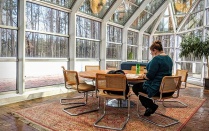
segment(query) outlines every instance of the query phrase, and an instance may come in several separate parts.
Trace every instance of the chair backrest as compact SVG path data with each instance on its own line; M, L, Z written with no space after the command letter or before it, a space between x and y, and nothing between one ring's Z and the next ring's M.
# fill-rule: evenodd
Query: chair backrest
M106 76L105 78L106 74L97 73L96 76L96 88L100 90L101 89L102 90L106 88Z
M174 92L179 90L181 85L181 76L164 76L161 83L160 88L159 90L161 94L163 93L167 93Z
M105 79L106 77L106 86L105 90L116 91L123 91L125 94L126 86L126 76L123 74L106 74Z
M79 83L78 75L77 71L73 71L67 70L63 67L65 66L62 66L63 70L64 80L65 80L65 84L70 85L78 85Z
M177 69L176 72L175 76L181 76L181 80L182 82L186 82L187 80L188 74L188 70L181 70Z
M147 67L145 66L140 66L140 71L145 71L143 70ZM131 66L131 70L134 71L136 71L136 66Z
M123 74L105 74L97 73L96 76L96 88L99 90L115 91L124 91L125 93L126 87L126 76Z
M100 70L100 66L94 65L86 65L85 67L85 71L91 71L96 70Z

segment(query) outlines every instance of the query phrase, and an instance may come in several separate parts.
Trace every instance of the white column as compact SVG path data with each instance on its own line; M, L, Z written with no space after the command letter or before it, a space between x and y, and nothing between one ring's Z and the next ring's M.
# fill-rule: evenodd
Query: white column
M68 59L68 69L73 70L75 70L76 54L76 13L79 9L79 8L82 4L84 0L77 0L74 4L73 9L72 7L72 11L69 16L70 16L69 19L69 35L70 37L68 47L69 52L68 57L69 61Z
M178 67L177 68L177 63L176 62L178 57L177 56L177 49L176 51L177 47L177 37L175 33L174 35L174 53L173 66L173 73L175 73L175 71L176 71Z
M153 42L153 35L150 35L149 40L148 53L148 57L149 55L148 60L151 61L152 57L152 55L150 53L150 49L149 48Z
M121 51L122 55L122 62L126 62L127 60L127 43L128 29L127 28L123 28L123 30L122 34L123 32L122 37L123 35L122 40L122 53Z
M68 50L69 50L68 59L69 57L68 65L68 69L73 70L75 69L76 55L76 15L73 11L70 15L69 20L70 18L69 22L70 20L69 33L70 36Z
M26 1L24 0L19 0L18 13L18 44L17 53L18 51L17 60L18 60L17 65L17 80L16 78L17 82L16 82L17 84L17 93L22 94L25 92L25 38L26 22L25 16L26 6Z
M100 68L103 70L107 69L106 68L106 47L107 39L106 35L107 29L107 23L106 22L102 22L101 27L101 36L100 51Z
M142 61L142 51L143 37L143 32L139 32L138 35L138 48L137 61L140 62Z

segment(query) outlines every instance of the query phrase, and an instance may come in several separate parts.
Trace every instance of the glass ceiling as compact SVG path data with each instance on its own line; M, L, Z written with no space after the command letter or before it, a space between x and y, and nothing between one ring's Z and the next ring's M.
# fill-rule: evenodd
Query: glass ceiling
M135 30L140 30L146 22L150 21L149 20L155 13L163 4L167 0L111 0L84 0L79 7L79 11L85 14L101 19L103 19L107 13L111 14L109 20L109 21L114 23L120 25L124 26L133 15L138 12L139 9L143 7L140 6L145 2L149 2L146 5L145 9L139 13L137 18L135 18L135 20L130 23L130 28L137 29ZM179 26L182 22L186 14L191 8L197 0L172 0L171 3L171 9L167 8L162 17L160 21L161 22L157 22L160 16L153 21L152 22L145 32L150 33L155 25L155 24L159 24L156 29L156 33L164 32L174 32L173 26L174 27L178 28ZM39 0L41 1L72 9L75 4L76 0ZM194 25L194 20L193 23L188 20L187 19L187 23L191 23L186 25L185 26L182 30L191 29ZM204 4L202 0L196 10L204 9L202 8ZM189 19L193 19L198 14L194 14L189 16ZM203 25L201 23L200 24L201 20L199 17L199 23L195 22L195 26L199 25ZM116 6L114 11L110 12L109 12L110 10L116 4L118 5ZM174 21L174 23L171 22Z

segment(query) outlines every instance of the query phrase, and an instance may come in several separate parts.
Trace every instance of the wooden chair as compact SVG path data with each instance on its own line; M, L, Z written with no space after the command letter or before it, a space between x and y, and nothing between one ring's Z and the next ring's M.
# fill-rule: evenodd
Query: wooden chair
M85 71L89 71L100 70L100 66L94 65L86 65L85 67ZM85 82L88 84L96 86L95 85L95 81L94 80L85 78ZM93 94L92 93L92 95L93 95Z
M86 65L85 67L85 71L91 71L96 70L100 70L100 66L94 65Z
M188 70L183 70L177 69L176 72L175 76L181 76L181 82L182 82L186 83L184 85L186 86L182 89L185 89L187 85L187 84Z
M67 107L63 109L63 111L72 116L75 116L83 114L88 113L95 111L98 111L98 108L96 109L85 111L78 113L72 113L68 110L74 108L76 108L81 106L85 106L87 103L88 97L88 93L89 91L93 91L95 90L95 86L86 84L85 82L80 82L78 77L78 73L75 71L65 70L65 69L62 65L64 78L65 84L65 88L67 89L71 89L75 90L79 93L83 93L85 95L82 97L70 98L66 98L60 99L60 102L62 105L73 104L74 106ZM85 101L83 102L65 102L68 101L74 100L77 99L85 99Z
M86 65L85 67L85 71L89 71L100 70L100 66L96 65ZM95 81L94 80L85 78L85 82L88 84L96 86L95 85ZM91 95L92 97L94 93L94 90Z
M179 101L163 101L166 99L174 98L178 98L179 96L179 92L181 84L181 76L167 76L163 77L160 87L159 92L160 92L160 96L156 96L152 97L153 101L160 101L163 103L163 107L164 105L165 107L164 102L178 102L184 105L183 106L183 107L187 107L187 105ZM174 122L172 122L168 124L159 124L147 118L140 115L139 112L139 98L138 101L137 107L138 117L139 117L144 120L151 123L161 127L167 127L178 123L179 121L171 117L164 115L165 114L155 113L156 114L157 114L167 118ZM164 97L163 94L164 93L170 93L172 92L176 92L176 94L174 95ZM141 95L147 97L147 94L140 92L139 91L139 95Z
M96 76L96 87L98 91L97 94L99 98L98 103L98 109L100 105L100 98L104 98L103 113L101 117L94 123L94 126L102 128L104 128L116 130L121 130L124 128L128 121L130 117L130 98L129 96L127 97L125 93L126 87L126 76L123 74L101 74L97 73ZM100 125L98 124L103 118L106 114L106 98L113 99L117 99L126 100L128 99L128 114L126 119L123 123L122 126L117 128L115 127ZM124 93L121 95L108 93L105 91L120 91Z

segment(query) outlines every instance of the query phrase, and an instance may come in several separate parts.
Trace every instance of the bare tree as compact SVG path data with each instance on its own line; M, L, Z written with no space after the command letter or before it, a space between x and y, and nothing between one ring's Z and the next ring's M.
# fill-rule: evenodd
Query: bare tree
M0 0L0 24L1 26L3 22L2 21L3 7L4 4L3 4L5 0ZM2 53L2 31L0 27L0 57Z

